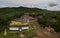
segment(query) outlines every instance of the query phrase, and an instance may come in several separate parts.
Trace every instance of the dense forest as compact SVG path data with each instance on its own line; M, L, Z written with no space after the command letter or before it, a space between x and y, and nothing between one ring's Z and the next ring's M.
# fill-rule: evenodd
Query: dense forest
M58 33L60 30L60 11L50 11L43 9L33 8L21 7L10 7L12 8L7 7L5 8L0 8L0 30L2 31L6 28L8 28L10 21L16 18L20 18L24 13L28 13L32 16L36 16L37 17L38 15L38 22L41 26L42 27L46 26L50 26L56 30Z

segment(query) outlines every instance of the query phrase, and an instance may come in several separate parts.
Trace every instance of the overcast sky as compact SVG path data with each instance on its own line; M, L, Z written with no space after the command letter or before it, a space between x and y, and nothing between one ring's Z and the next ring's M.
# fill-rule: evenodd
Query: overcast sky
M33 9L33 7L45 9L52 10L53 10L57 11L55 10L60 11L60 0L0 0L0 8L3 7L17 7L21 6L28 7L32 7Z

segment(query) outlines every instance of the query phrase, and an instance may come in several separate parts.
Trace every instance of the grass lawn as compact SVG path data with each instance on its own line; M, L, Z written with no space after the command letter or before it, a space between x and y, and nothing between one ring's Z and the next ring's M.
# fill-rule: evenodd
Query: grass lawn
M7 33L6 37L5 35L4 37L3 32L0 32L0 38L20 38L17 36L20 36L16 33Z

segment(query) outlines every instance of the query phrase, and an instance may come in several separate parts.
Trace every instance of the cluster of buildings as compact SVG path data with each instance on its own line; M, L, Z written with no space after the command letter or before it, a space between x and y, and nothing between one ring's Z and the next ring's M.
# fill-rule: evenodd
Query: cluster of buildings
M29 25L33 22L32 21L36 20L34 18L29 16L28 14L25 14L20 18L15 19L10 22L9 31L10 32L14 32L12 33L22 31L29 29Z

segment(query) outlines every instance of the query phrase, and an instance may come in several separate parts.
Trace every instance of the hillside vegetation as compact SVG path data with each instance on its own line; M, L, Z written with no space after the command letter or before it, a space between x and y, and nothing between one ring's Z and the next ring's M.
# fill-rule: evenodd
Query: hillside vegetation
M0 31L2 31L6 28L8 28L10 21L16 18L20 18L24 13L29 13L30 15L30 16L34 17L38 17L38 23L42 26L40 27L50 26L56 30L58 33L60 30L60 11L49 11L44 9L44 10L36 8L32 8L20 7L13 7L11 8L7 7L5 8L0 8Z

